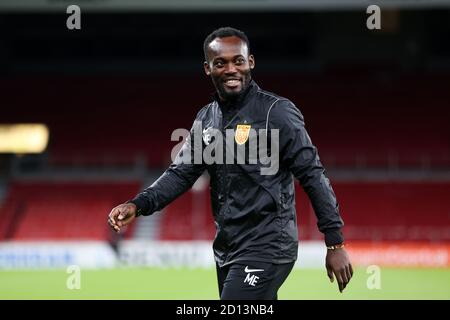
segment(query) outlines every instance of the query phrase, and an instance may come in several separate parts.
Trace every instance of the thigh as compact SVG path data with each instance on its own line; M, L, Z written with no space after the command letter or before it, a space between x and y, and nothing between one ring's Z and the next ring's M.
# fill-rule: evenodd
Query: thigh
M292 269L294 262L286 264L275 264L259 262L247 262L243 263L239 262L230 266L227 276L223 284L223 288L221 292L221 300L272 300L277 299L277 294L278 290L286 279Z

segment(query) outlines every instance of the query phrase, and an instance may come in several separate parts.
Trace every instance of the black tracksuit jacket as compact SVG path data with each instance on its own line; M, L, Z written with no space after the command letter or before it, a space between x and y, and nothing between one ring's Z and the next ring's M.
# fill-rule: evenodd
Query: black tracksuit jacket
M326 245L335 245L343 242L341 229L343 225L335 195L321 163L316 149L306 131L303 116L294 104L287 99L259 88L255 82L251 81L250 85L237 101L224 106L217 98L198 112L195 123L201 125L201 130L205 131L209 128L217 129L225 138L227 129L236 129L238 125L250 125L258 134L258 139L262 138L259 129L267 129L268 144L270 147L273 136L271 129L279 129L279 165L275 174L262 175L260 169L269 166L261 163L258 159L257 164L250 164L247 155L245 164L238 164L237 160L232 164L212 163L186 163L180 160L182 155L187 152L193 154L194 150L204 150L207 140L203 139L200 145L194 143L194 126L175 160L159 179L130 201L138 207L138 215L148 215L160 210L190 188L205 170L209 172L211 203L217 231L213 245L215 259L220 267L238 261L260 261L280 264L296 260L298 249L298 234L295 205L294 177L298 180L311 200L317 219L317 224L320 231L325 234ZM248 150L249 139L242 145ZM225 142L223 149L226 154Z

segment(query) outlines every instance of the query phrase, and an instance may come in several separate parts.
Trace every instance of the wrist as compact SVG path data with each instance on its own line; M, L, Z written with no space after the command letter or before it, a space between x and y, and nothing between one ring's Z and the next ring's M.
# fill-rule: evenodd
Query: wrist
M326 246L327 248L327 250L331 250L332 251L340 249L343 249L345 247L345 243L341 243L341 244L332 245L330 246Z
M137 217L141 215L142 215L142 210L140 210L137 204L132 200L128 200L126 203L126 204L130 204L130 205L134 206L135 210L134 209L135 215L135 217Z

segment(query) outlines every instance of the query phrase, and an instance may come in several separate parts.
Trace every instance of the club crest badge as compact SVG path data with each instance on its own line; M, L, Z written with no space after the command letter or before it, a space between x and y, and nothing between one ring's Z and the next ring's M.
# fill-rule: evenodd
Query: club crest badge
M238 145L242 145L245 144L249 137L249 136L251 125L237 125L236 131L235 134L235 140Z

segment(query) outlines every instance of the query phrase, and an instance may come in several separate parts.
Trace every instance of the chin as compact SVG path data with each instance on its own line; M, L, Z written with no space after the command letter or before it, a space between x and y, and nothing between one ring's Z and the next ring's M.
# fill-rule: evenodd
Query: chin
M224 95L224 98L227 99L233 99L239 96L240 92L241 91L237 92L239 91L234 91L230 92L226 91Z
M227 95L233 96L238 95L244 90L240 89L238 90L234 90L226 91Z
M224 91L225 95L230 97L239 95L243 90L242 91L242 87L234 89L229 89L223 88L223 93Z

